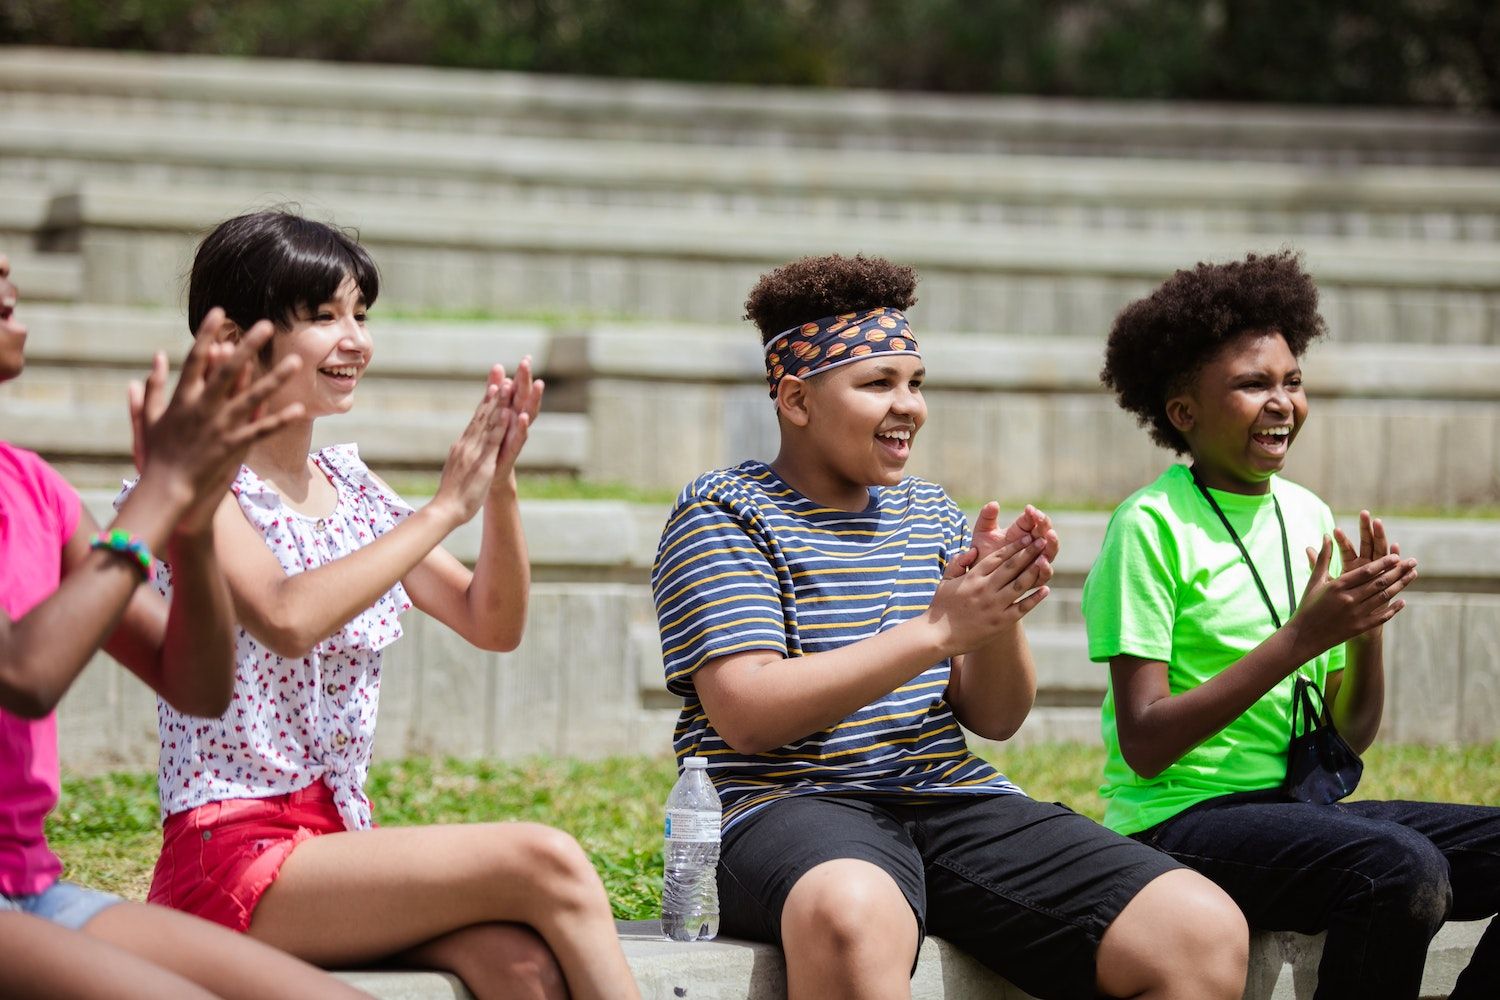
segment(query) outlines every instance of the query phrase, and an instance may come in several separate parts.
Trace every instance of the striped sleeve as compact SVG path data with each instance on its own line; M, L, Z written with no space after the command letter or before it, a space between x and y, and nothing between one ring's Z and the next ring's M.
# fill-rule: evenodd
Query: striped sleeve
M686 493L673 511L663 532L651 575L668 690L682 696L693 696L691 675L704 664L719 657L752 650L768 650L787 655L787 631L780 584L771 557L752 536L753 529L719 501Z

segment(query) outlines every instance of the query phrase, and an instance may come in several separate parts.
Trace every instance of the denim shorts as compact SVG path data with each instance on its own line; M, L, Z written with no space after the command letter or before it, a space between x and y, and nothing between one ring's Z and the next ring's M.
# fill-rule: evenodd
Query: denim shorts
M104 910L125 900L117 896L59 880L40 893L8 895L0 892L0 911L17 911L33 915L72 930L79 930L94 917Z

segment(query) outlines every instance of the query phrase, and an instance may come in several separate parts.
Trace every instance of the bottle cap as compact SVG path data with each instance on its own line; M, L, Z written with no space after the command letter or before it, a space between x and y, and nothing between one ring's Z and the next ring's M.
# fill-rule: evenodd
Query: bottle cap
M691 756L684 759L684 765L686 769L706 769L708 761L706 757L696 756Z

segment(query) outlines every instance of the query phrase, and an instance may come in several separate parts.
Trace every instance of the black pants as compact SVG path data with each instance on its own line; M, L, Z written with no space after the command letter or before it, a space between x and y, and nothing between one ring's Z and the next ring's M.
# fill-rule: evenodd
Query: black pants
M1204 803L1135 836L1214 880L1241 906L1252 928L1328 934L1319 970L1318 1000L1409 1000L1418 996L1428 945L1445 920L1478 920L1500 912L1500 808L1405 801L1361 801L1319 806L1293 801L1278 791L1229 796ZM1489 926L1451 996L1453 1000L1493 1000L1500 995L1500 920Z

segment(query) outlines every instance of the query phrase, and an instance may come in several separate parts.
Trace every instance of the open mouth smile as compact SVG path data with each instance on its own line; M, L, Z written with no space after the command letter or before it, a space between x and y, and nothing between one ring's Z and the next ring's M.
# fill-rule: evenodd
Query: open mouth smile
M894 457L903 460L910 455L912 439L914 432L910 429L902 428L879 432L875 435L878 442Z
M1289 424L1253 431L1251 437L1254 442L1264 450L1277 455L1284 454L1288 447L1292 430Z
M319 374L337 383L343 387L352 387L357 381L362 370L362 366L356 365L345 365L341 366L334 366L322 367L318 369Z

